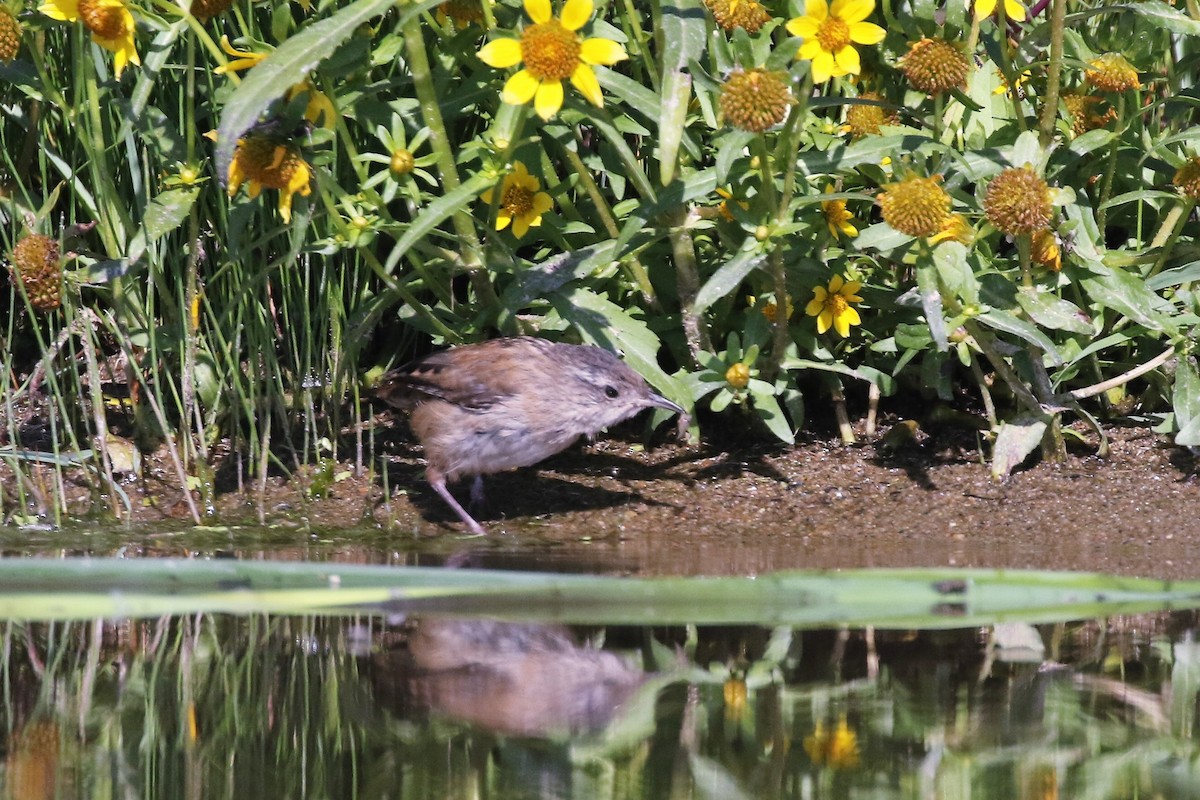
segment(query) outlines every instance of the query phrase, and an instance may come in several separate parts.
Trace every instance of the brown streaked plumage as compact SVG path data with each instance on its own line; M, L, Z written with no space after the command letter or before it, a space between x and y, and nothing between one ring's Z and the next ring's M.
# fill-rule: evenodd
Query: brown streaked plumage
M682 415L685 409L650 390L643 377L612 354L596 346L555 343L532 337L497 339L438 352L386 374L374 394L394 407L411 411L411 427L423 446L427 464L426 476L433 488L453 509L473 533L482 534L486 531L452 496L445 484L472 475L471 502L482 501L482 475L531 465L563 450L583 435L591 437L603 429L631 417L648 407L660 407Z

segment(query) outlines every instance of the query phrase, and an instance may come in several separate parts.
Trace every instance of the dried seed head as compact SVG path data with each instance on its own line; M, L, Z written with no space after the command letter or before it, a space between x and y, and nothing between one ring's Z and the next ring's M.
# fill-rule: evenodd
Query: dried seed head
M1179 188L1185 195L1194 200L1200 201L1200 157L1193 157L1178 169L1173 179L1173 184Z
M1117 92L1140 88L1140 84L1137 71L1121 53L1106 53L1089 61L1089 68L1085 72L1085 81L1095 87L1104 91Z
M42 234L32 234L22 239L14 248L11 255L13 270L23 286L33 308L45 312L58 308L61 304L62 267L59 246L56 240Z
M853 104L847 107L845 129L856 139L873 134L878 134L882 125L887 124L891 121L883 108L877 105ZM878 101L883 101L882 95L875 92L865 92L858 97L863 100Z
M919 238L931 237L941 231L951 207L951 198L940 185L941 175L925 178L913 176L899 182L885 185L884 190L877 198L885 222L897 231Z
M1010 234L1032 234L1048 228L1052 213L1052 198L1049 186L1029 165L1023 167L1006 169L989 184L984 199L984 207L987 218L1000 230Z
M19 51L22 33L22 28L20 23L12 13L5 6L0 6L0 60L7 62L14 60Z
M763 132L783 122L794 100L784 72L774 72L756 68L749 70L736 69L723 84L720 99L721 112L728 123L738 128L757 133Z
M1067 93L1062 96L1062 100L1069 115L1074 135L1078 136L1088 131L1100 128L1116 118L1116 110L1109 106L1102 114L1097 113L1097 106L1104 102L1102 98L1092 95L1084 95L1076 93Z
M190 13L200 21L205 22L223 13L229 9L232 4L232 0L192 0L190 9Z
M970 68L970 63L964 54L954 46L941 39L925 38L910 45L909 51L901 60L900 67L914 88L931 95L958 89L964 89Z
M765 23L769 21L772 17L757 0L704 0L705 4L711 11L717 24L724 30L729 31L741 27L751 34L757 33Z

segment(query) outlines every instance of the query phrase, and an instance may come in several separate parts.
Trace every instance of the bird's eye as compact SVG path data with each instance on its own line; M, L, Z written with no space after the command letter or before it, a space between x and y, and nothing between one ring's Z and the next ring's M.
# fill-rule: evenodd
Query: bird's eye
M605 393L608 398L616 398L619 396L619 392L617 388L613 386L609 385L604 388Z

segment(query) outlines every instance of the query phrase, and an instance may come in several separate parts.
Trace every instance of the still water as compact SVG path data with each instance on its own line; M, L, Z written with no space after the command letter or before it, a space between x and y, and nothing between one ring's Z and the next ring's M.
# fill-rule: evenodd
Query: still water
M0 638L0 716L4 747L0 784L5 798L250 798L729 798L1200 798L1200 756L1196 736L1200 662L1196 611L1126 616L1036 626L1018 623L950 630L815 629L703 626L569 626L444 616L296 616L201 614L122 622L8 622Z

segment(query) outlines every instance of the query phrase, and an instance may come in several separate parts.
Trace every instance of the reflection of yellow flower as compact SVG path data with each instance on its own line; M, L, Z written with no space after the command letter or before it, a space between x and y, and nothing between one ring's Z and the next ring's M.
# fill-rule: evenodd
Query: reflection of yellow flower
M133 39L136 23L128 5L122 0L50 0L39 7L39 11L52 19L70 22L82 21L91 32L93 42L114 53L114 74L119 78L128 62L140 66L140 59Z
M829 281L828 288L820 286L813 287L813 297L805 307L806 314L817 318L817 332L821 334L832 328L843 338L849 336L851 326L861 324L859 313L849 304L861 302L862 298L856 294L861 288L861 283L854 281L845 281L841 275L836 275Z
M567 0L562 9L561 18L553 18L550 0L525 0L524 7L533 23L522 30L519 39L502 38L489 41L478 53L479 58L491 67L503 69L523 63L525 67L508 79L500 97L505 103L520 105L533 100L536 113L547 121L555 116L563 104L563 80L568 79L587 100L597 107L603 107L603 96L593 65L609 66L627 58L625 48L616 42L598 37L581 39L577 32L590 18L594 9L593 0Z
M791 19L786 26L789 33L805 40L797 54L797 58L812 61L812 75L814 83L822 83L833 77L860 73L860 58L852 44L876 45L886 37L886 31L877 25L864 21L874 9L874 0L834 0L832 6L827 5L826 0L806 0L804 16Z
M316 88L311 79L307 78L295 84L286 92L285 99L290 100L302 93L307 93L307 103L304 117L314 124L329 129L334 127L337 115L334 105L328 96ZM230 74L249 69L262 62L270 54L237 49L232 46L227 36L223 35L219 44L225 52L235 59L212 70L217 74Z
M841 236L852 238L858 236L858 230L853 224L853 215L848 211L845 199L837 199L821 201L821 208L831 234L836 240ZM831 186L827 186L825 192L830 194L834 191Z
M501 191L496 221L496 230L503 230L511 224L513 235L517 238L523 238L530 228L540 225L542 215L553 207L553 201L547 193L540 191L540 183L537 178L529 174L524 164L517 160L512 171L506 175L501 184ZM490 204L493 199L493 189L489 189L481 197Z
M812 734L804 739L803 745L806 752L814 763L818 765L824 764L834 770L857 767L860 762L860 757L856 733L849 728L846 717L844 715L832 732L826 730L823 722L818 722Z
M249 182L249 197L255 199L264 187L279 190L278 211L285 222L290 222L293 196L297 193L307 197L311 192L310 180L311 176L310 168L294 144L269 136L252 134L242 138L239 142L229 169L229 196L234 196L244 182Z
M1026 20L1026 13L1024 7L1016 0L1004 0L1004 13L1007 18L1018 22ZM994 13L997 7L997 0L976 0L974 7L974 14L977 19L983 19Z

